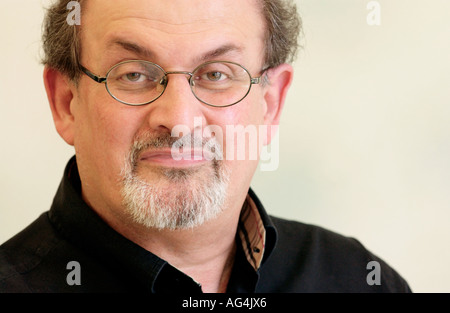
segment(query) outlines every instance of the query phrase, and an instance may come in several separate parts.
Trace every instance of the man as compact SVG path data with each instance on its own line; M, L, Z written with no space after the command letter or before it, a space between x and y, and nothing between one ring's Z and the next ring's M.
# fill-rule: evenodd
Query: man
M409 286L396 272L356 241L319 228L268 216L255 194L249 187L259 160L249 157L254 148L250 139L244 141L232 140L254 126L257 130L258 142L269 145L273 133L258 126L272 127L278 124L287 91L292 81L293 70L289 63L295 55L300 25L294 6L283 0L191 0L157 1L151 0L79 1L82 16L80 25L68 23L68 1L60 0L48 11L44 30L44 82L57 131L68 144L75 147L76 155L68 164L51 209L0 248L0 292L149 292L153 293L234 292L409 292ZM231 125L241 125L231 137L226 133ZM373 264L376 272L370 277L367 265ZM244 159L235 157L243 149L246 155Z

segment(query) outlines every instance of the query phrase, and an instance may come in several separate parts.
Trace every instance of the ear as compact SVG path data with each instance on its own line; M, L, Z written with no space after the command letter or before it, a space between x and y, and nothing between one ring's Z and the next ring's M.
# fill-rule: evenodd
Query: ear
M71 103L73 99L73 90L72 92L73 85L66 76L57 70L45 66L44 73L44 83L54 122L57 131L62 138L70 145L74 145L74 117L71 111Z
M266 105L266 110L264 118L264 124L268 126L275 126L267 134L267 138L264 142L265 146L269 144L276 133L272 130L277 130L280 120L282 111L286 97L288 91L293 79L293 73L294 71L291 65L287 64L282 64L274 68L269 69L267 73L268 78L268 82L265 88L264 97Z

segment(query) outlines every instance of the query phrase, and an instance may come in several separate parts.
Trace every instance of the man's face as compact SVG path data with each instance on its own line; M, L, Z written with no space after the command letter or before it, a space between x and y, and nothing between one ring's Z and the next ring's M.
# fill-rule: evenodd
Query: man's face
M83 196L90 205L104 214L122 218L127 206L147 226L158 226L144 221L150 210L159 212L159 216L166 216L171 209L179 219L169 227L180 227L186 217L210 210L214 203L221 207L214 209L218 215L222 209L237 209L242 203L257 165L257 160L237 160L225 155L220 161L207 159L177 161L172 158L170 146L178 138L170 139L172 129L178 125L186 125L193 134L200 121L202 126L217 125L226 133L226 125L259 125L265 123L264 86L254 85L249 95L241 102L231 107L219 108L207 106L196 99L191 90L186 75L169 75L168 85L163 95L153 103L142 106L128 106L113 99L102 84L98 84L86 76L82 77L71 104L71 109L74 119L74 141L82 184ZM150 61L159 65L166 71L191 71L203 62L221 60L236 62L247 68L253 77L259 77L263 64L263 41L265 26L256 1L218 0L213 1L187 0L158 1L150 0L116 0L112 1L87 1L83 10L81 29L82 56L81 64L98 75L105 76L109 69L119 62L136 59ZM227 141L224 135L222 151L227 151ZM192 207L202 204L202 210L196 211ZM182 218L183 206L190 207Z

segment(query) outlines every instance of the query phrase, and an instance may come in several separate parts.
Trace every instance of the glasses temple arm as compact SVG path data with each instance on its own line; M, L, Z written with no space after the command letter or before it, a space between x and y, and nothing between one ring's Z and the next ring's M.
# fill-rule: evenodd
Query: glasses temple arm
M103 78L96 75L91 72L87 69L81 65L80 66L81 71L87 75L89 77L98 83L102 83L106 82L106 78Z

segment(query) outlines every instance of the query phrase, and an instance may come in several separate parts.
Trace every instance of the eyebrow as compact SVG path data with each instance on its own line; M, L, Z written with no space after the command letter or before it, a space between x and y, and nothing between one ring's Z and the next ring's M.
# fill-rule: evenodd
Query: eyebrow
M243 48L234 44L225 44L217 48L207 52L194 59L198 63L205 62L212 59L220 57L227 54L233 53L237 53L242 52ZM146 59L154 59L156 55L152 51L138 44L124 40L120 39L116 39L111 42L112 46L117 46L125 50L126 50Z
M232 44L226 44L216 49L210 51L204 54L198 58L197 59L198 62L203 62L231 53L237 53L242 52L243 48L239 46Z
M152 58L154 55L154 53L147 49L137 44L131 42L125 41L118 39L112 41L112 45L120 47L125 50L129 51L140 56L147 58Z

